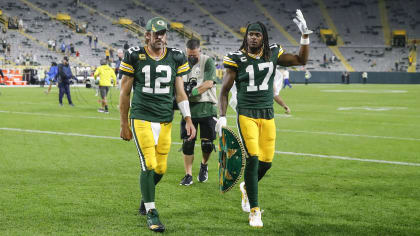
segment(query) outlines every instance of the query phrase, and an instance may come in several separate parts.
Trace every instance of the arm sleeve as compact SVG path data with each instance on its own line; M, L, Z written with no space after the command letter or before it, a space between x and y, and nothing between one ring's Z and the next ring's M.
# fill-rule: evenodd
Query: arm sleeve
M125 54L124 58L120 65L119 69L121 74L127 75L133 77L134 73L133 62L132 64L131 55L128 51Z
M216 82L216 73L215 64L212 58L208 58L205 64L204 77L204 81L211 80L215 82Z

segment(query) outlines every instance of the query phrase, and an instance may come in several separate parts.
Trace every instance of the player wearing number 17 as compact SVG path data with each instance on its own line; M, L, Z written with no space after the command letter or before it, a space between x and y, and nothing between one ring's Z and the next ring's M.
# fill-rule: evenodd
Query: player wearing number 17
M166 39L167 23L164 19L157 17L151 19L147 22L145 35L146 41L146 47L133 47L129 49L120 65L120 70L123 75L120 96L120 109L121 139L128 141L134 139L140 161L141 172L140 177L140 188L142 197L139 212L147 216L147 224L149 229L156 232L162 232L166 229L160 221L155 205L155 187L161 179L167 168L167 159L171 143L171 132L173 116L173 98L175 89L178 106L186 122L185 128L190 139L194 139L196 131L192 122L188 99L184 91L184 85L182 77L191 71L186 57L180 49L166 48ZM134 92L130 107L130 96L132 88ZM130 108L130 122L128 118L128 112Z
M226 73L224 77L219 100L220 117L216 125L216 131L221 135L221 127L226 126L226 111L228 103L228 94L235 81L237 92L237 123L240 135L248 155L245 168L244 181L240 186L242 193L242 209L249 213L249 224L253 227L263 227L258 200L258 183L270 168L274 156L276 133L273 105L273 82L277 65L284 66L306 65L309 53L309 34L313 32L307 29L306 23L300 10L297 10L294 21L298 26L302 34L300 51L298 55L287 54L279 44L269 44L266 27L260 22L253 23L248 25L242 45L238 51L227 54L224 58L224 65L226 69Z

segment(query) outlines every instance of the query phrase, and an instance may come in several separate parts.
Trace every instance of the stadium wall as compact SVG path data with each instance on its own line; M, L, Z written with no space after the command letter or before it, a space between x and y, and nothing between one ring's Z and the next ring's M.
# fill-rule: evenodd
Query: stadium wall
M420 73L394 72L368 72L368 76L367 83L384 84L420 84ZM335 72L315 71L311 71L312 76L309 81L311 83L341 83L341 78L342 72ZM305 79L304 77L305 71L290 71L290 78L293 83L304 83ZM362 72L349 72L350 76L350 83L362 83Z

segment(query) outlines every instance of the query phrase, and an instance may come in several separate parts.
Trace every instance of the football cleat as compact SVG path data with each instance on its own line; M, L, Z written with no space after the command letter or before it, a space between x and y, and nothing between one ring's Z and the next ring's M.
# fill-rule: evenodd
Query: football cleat
M245 187L245 183L243 181L240 185L240 189L242 194L241 195L242 200L241 202L242 210L245 212L250 212L250 206Z
M165 229L164 225L160 222L158 213L156 209L150 209L147 213L147 224L149 229L155 232L164 232L165 230Z
M259 207L255 207L251 209L249 216L249 223L251 227L255 227L259 228L263 227L263 223L261 217L261 212Z
M192 184L193 184L192 176L188 174L186 174L183 178L180 183L180 185L187 186L191 185Z
M142 199L140 205L139 210L139 214L142 215L146 215L147 213L144 202Z

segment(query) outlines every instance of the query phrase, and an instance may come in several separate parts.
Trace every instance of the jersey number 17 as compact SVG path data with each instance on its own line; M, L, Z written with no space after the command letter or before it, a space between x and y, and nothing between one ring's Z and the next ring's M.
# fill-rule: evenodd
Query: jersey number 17
M270 78L273 73L274 67L272 62L265 62L263 63L259 63L258 66L259 71L266 69L264 68L268 68L268 71L264 79L260 85L255 85L255 76L254 69L253 65L249 65L247 66L245 71L249 74L249 84L247 87L247 92L252 92L260 90L268 90L268 83Z

